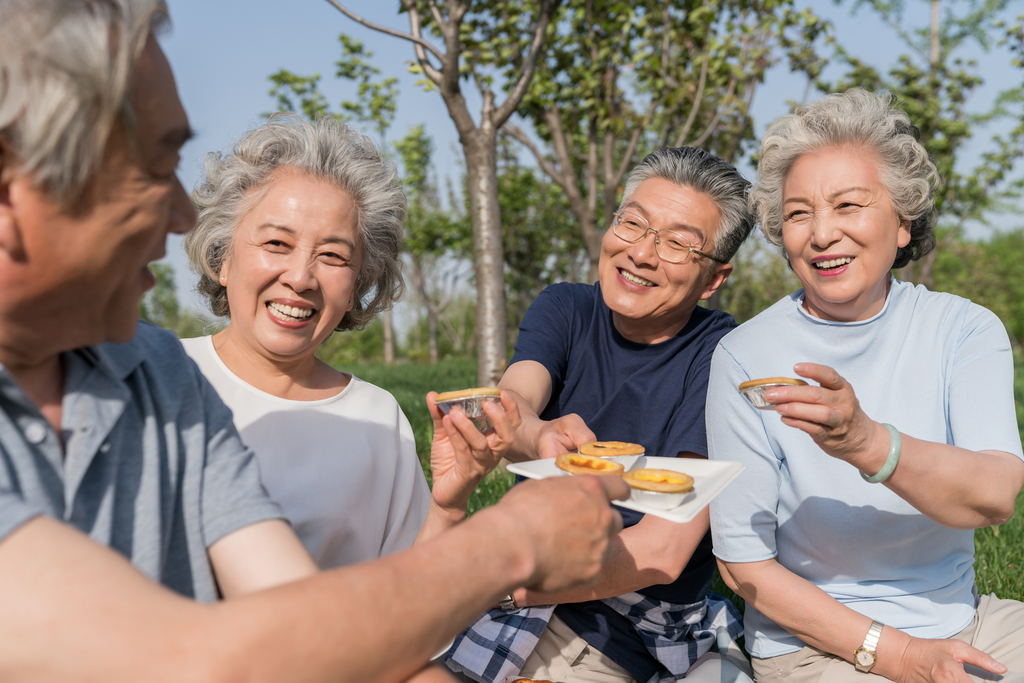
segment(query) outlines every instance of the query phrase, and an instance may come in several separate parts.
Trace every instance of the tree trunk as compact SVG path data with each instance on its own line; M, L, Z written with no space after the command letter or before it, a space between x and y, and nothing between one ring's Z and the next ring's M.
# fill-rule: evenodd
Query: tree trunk
M438 360L438 347L437 343L438 321L438 314L432 306L427 306L428 318L428 355L430 364L437 364Z
M390 308L383 313L384 357L384 361L385 365L392 365L394 361L393 321L393 313Z
M477 288L477 312L476 327L478 366L478 381L480 386L495 386L502 375L506 359L506 325L504 263L498 196L495 132L483 129L469 136L460 136L465 156L470 199L470 209L474 246L474 270Z

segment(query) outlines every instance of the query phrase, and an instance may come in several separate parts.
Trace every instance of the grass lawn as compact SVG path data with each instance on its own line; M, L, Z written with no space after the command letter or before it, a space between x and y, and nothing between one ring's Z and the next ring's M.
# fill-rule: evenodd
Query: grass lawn
M432 429L424 398L430 390L441 392L476 386L476 365L474 360L448 360L435 366L410 364L393 366L373 365L354 365L341 368L386 389L394 395L412 424L419 456L429 479L429 448ZM1018 498L1016 513L1005 525L978 530L975 535L977 584L981 594L994 593L1000 597L1024 601L1024 494ZM505 472L495 471L478 488L470 501L470 512L492 504L500 498L512 483L513 476ZM1019 425L1024 425L1024 356L1017 358L1015 392ZM730 594L716 574L713 590L725 594Z

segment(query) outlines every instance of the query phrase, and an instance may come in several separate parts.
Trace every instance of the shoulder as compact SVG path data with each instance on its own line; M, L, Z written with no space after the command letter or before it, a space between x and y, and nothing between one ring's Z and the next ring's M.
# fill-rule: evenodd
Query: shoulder
M990 310L967 299L951 293L932 291L923 286L905 282L895 281L892 290L893 303L899 306L900 314L911 316L915 324L934 326L938 329L944 329L957 332L960 336L969 335L977 331L994 328L1005 334L1005 329L998 317Z
M551 285L542 290L532 305L553 306L559 306L568 311L592 307L599 296L599 286L579 283L570 283L564 282Z
M728 348L743 347L749 344L755 344L767 335L776 333L779 327L789 325L791 316L796 313L796 308L803 295L802 288L786 296L751 319L726 332L721 341L721 346Z
M396 408L400 405L390 392L376 385L361 379L354 375L350 375L350 385L349 393L354 397L358 397L359 401L371 403L379 409L388 408Z

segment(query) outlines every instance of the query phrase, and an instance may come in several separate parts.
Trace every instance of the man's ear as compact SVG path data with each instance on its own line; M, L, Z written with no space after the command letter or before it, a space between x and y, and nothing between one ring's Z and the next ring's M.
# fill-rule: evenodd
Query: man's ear
M728 278L733 269L732 264L717 264L715 269L709 277L704 290L701 296L701 300L707 300L721 287Z

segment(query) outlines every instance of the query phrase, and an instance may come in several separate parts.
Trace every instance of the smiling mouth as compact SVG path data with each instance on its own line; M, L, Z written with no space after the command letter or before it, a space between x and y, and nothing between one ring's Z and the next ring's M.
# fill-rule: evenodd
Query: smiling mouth
M812 265L817 269L826 271L835 269L853 262L853 257L843 257L840 258L817 262Z
M315 309L305 309L281 304L274 302L268 302L266 305L271 314L282 320L291 322L304 320L315 314Z
M623 278L628 282L641 286L648 287L653 287L658 286L652 282L639 277L623 269L618 269L618 271Z

